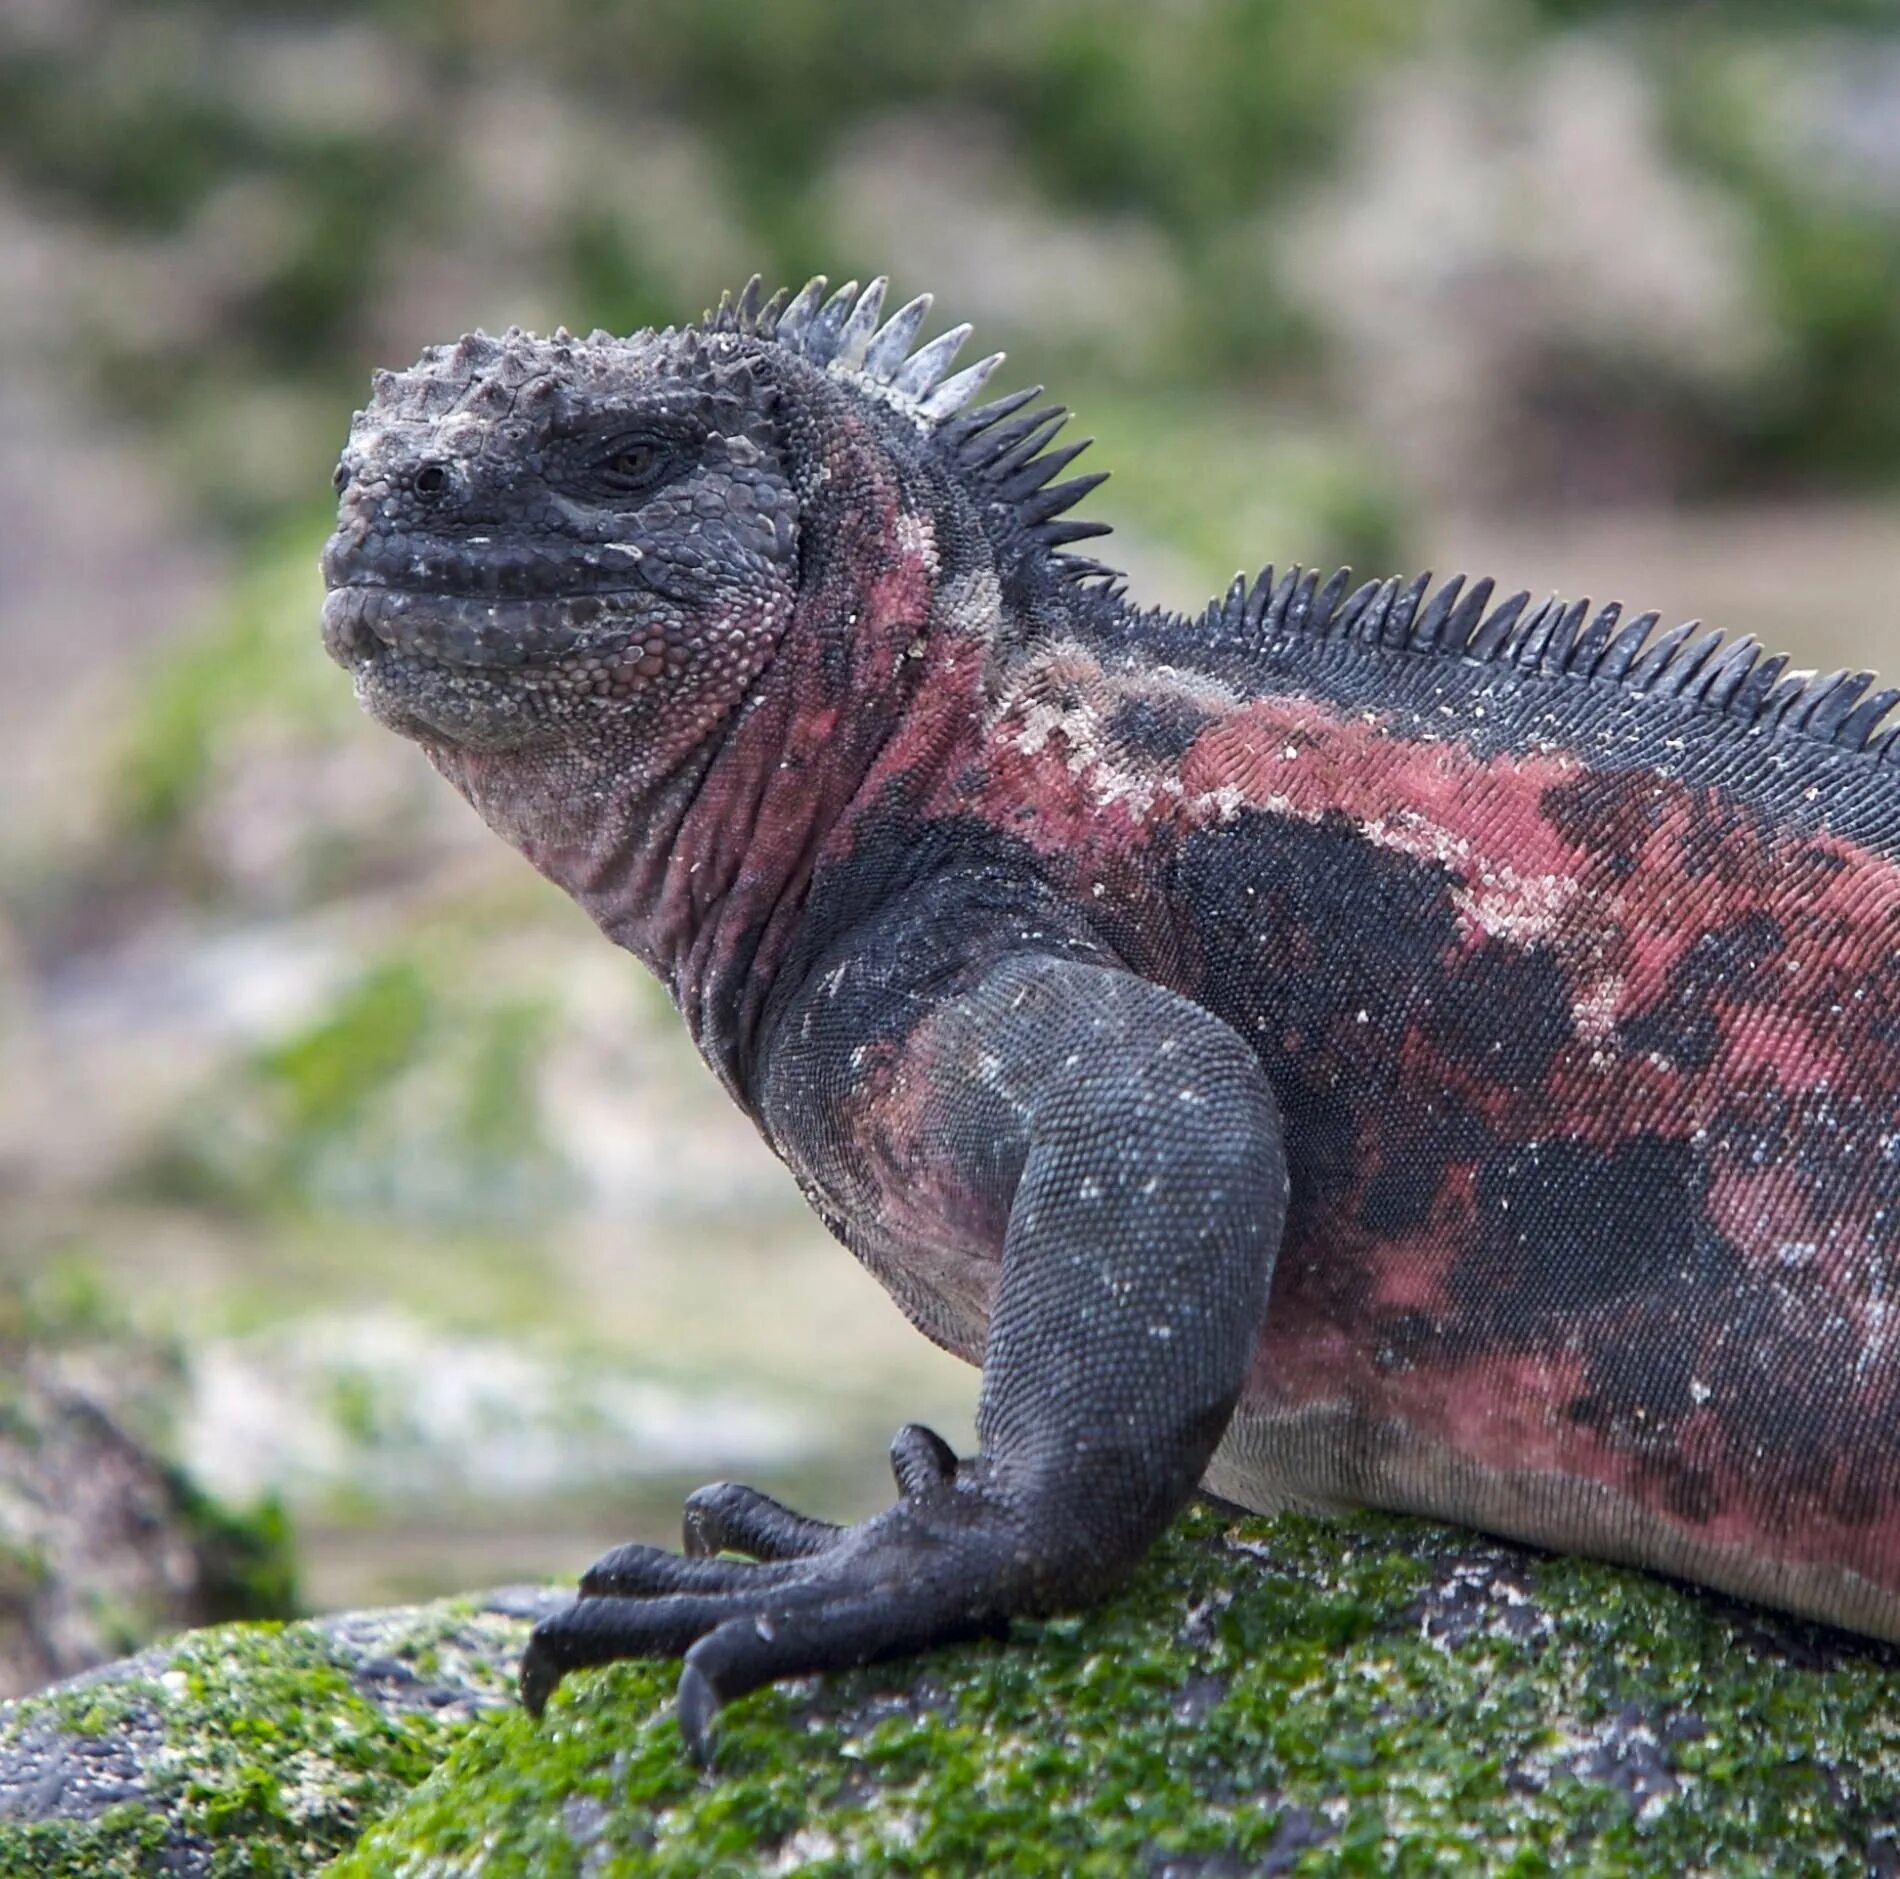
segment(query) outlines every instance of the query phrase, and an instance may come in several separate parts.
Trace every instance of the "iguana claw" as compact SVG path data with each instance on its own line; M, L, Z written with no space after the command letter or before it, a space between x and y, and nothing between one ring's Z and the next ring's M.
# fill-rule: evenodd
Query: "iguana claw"
M887 1512L852 1528L809 1519L750 1489L722 1482L696 1492L686 1505L684 1555L637 1543L615 1548L582 1575L577 1601L536 1626L520 1663L523 1706L537 1717L567 1671L625 1658L684 1657L676 1714L690 1753L704 1765L712 1721L722 1704L767 1682L803 1673L851 1667L935 1645L1000 1634L1025 1601L1021 1530L1004 1497L959 1479L957 1456L936 1434L913 1425L898 1433L891 1462L904 1497ZM745 1550L751 1559L719 1557L728 1550Z

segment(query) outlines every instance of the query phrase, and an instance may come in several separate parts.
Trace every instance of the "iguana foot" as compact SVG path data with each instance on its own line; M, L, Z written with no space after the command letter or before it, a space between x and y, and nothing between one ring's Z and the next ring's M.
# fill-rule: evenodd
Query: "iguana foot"
M519 1673L523 1703L536 1716L567 1671L626 1658L683 1657L677 1714L689 1751L704 1764L710 1723L720 1705L778 1678L845 1668L1005 1631L1010 1614L1031 1609L1038 1555L1021 1511L935 1434L913 1424L897 1434L890 1456L902 1499L885 1512L850 1528L805 1517L755 1491L723 1482L697 1491L685 1505L685 1555L638 1543L614 1549L584 1574L577 1603L535 1627ZM716 1557L734 1550L747 1559Z

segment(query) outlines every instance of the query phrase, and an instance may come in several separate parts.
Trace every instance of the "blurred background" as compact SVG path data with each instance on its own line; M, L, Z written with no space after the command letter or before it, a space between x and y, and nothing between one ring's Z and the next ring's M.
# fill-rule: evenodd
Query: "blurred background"
M656 988L484 830L409 748L363 721L315 635L331 466L369 373L476 325L630 329L690 317L743 278L889 274L937 304L1076 409L1113 481L1092 501L1141 597L1187 605L1262 560L1471 571L1751 630L1816 664L1900 667L1900 36L1892 0L1619 6L1580 0L726 4L721 1L3 0L0 22L0 1691L19 1688L189 1617L368 1602L578 1568L615 1540L672 1537L682 1490L730 1473L843 1519L884 1502L883 1443L913 1415L966 1443L976 1378L929 1348L820 1229L687 1049Z

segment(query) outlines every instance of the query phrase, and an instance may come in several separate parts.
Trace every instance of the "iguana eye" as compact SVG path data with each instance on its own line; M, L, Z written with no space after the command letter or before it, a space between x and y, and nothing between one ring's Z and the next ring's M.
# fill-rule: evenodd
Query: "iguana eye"
M632 495L644 492L659 481L667 466L667 454L660 445L652 441L632 440L621 443L592 466L591 479L607 492L617 495Z

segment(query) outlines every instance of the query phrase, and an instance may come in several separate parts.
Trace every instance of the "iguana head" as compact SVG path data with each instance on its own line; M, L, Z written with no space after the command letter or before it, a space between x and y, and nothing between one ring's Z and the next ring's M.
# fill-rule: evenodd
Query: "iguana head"
M607 717L640 721L664 712L672 725L721 714L768 656L792 606L800 512L775 411L777 388L735 341L709 344L696 333L545 340L513 331L499 341L478 334L427 352L412 372L380 374L336 470L341 516L325 553L325 645L354 675L364 705L393 727L429 740L500 749L553 740Z
M325 551L325 642L376 717L431 746L497 752L558 745L611 728L614 742L658 774L729 716L770 659L797 607L815 525L853 498L838 446L847 433L898 456L928 457L990 501L1000 532L1060 563L1059 544L1095 528L1051 521L1097 478L1047 489L1053 470L1074 451L1039 456L1061 413L1003 426L1023 397L968 415L962 409L1001 356L944 379L967 327L911 351L930 303L924 296L882 321L883 281L825 296L823 279L762 305L757 282L695 327L622 338L476 334L428 351L410 372L379 374L336 469L340 522Z

